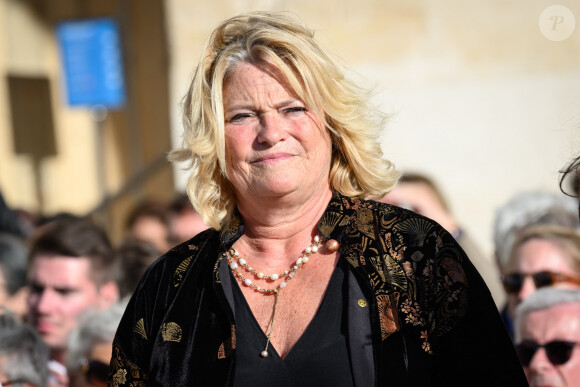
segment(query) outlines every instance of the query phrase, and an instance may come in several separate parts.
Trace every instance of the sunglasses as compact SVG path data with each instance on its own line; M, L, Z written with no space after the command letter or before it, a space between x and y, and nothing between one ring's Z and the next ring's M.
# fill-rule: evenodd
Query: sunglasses
M562 282L570 283L580 285L580 278L570 276L565 274L549 272L550 271L543 271L529 274L517 273L512 273L502 277L502 282L507 293L518 293L522 287L526 277L531 276L536 288L551 286L557 283Z
M516 351L522 365L528 367L532 359L539 348L544 348L548 359L552 365L562 365L569 361L571 357L573 349L579 343L575 342L563 341L555 340L541 345L533 341L525 341L516 345Z
M92 385L106 385L107 381L109 364L104 363L99 361L89 361L84 364L83 365L82 369L85 376L87 382Z

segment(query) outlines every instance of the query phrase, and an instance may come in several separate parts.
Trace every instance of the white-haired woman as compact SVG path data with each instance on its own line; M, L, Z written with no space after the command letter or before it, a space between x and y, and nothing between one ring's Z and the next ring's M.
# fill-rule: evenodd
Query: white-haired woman
M377 140L382 121L369 110L368 95L349 80L304 26L282 15L255 13L237 16L222 23L210 37L184 102L185 148L173 154L173 160L190 160L192 171L188 186L189 197L210 229L170 251L146 272L130 303L115 339L109 382L118 385L146 382L160 385L303 386L438 385L442 384L525 385L525 378L487 288L454 239L437 224L412 212L361 198L382 197L395 185L398 175L384 158Z

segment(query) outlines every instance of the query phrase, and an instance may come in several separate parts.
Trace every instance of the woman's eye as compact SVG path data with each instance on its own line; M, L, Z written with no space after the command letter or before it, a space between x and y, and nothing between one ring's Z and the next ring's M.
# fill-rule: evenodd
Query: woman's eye
M286 113L307 112L306 111L308 110L304 107L300 106L295 106L297 107L292 107L285 109Z
M247 113L240 113L238 114L237 114L232 117L231 116L230 122L234 122L243 120L247 118L251 117L251 114Z

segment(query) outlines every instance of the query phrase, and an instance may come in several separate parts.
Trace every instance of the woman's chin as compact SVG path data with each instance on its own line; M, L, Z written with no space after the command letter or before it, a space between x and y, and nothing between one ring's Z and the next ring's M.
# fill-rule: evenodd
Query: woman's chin
M295 186L282 184L278 184L270 186L260 187L260 189L254 190L255 195L251 195L259 198L282 198L294 193L300 189Z

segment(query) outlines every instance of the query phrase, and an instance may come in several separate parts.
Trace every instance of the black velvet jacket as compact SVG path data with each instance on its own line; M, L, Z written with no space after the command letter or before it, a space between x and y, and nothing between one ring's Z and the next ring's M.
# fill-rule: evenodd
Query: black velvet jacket
M527 386L525 377L488 289L453 237L433 221L409 211L382 203L348 198L335 193L318 226L321 236L340 242L340 257L349 263L348 285L349 303L347 307L348 342L354 381L357 386ZM208 230L168 252L149 268L131 299L115 337L108 385L229 386L233 384L236 356L236 329L227 263L221 256L243 233L241 218L236 216L230 227L220 232Z

